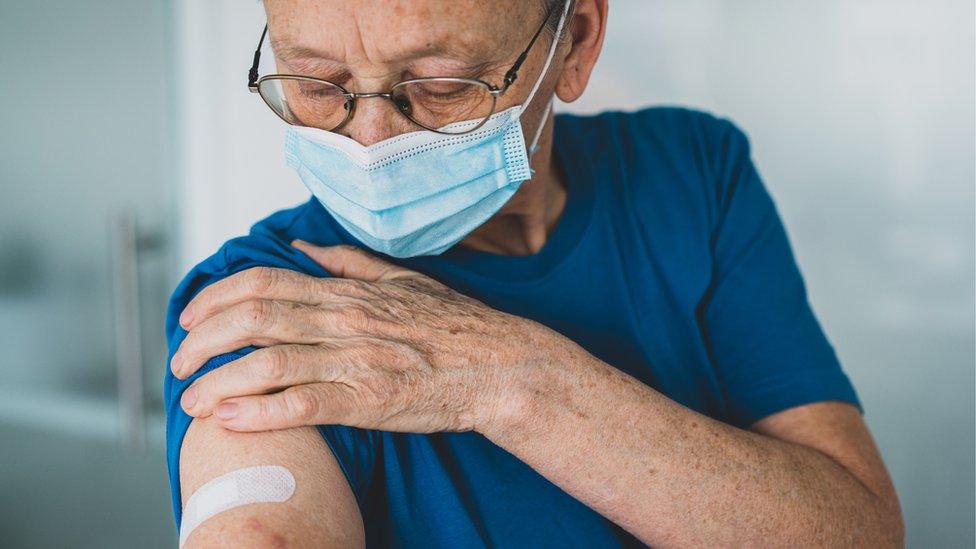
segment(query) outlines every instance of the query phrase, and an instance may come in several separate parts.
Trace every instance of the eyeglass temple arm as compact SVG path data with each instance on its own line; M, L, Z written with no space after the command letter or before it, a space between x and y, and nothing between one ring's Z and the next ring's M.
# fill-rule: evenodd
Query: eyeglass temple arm
M534 44L545 28L554 11L550 9L547 13L542 23L533 36L528 45L519 56L511 68L506 73L504 77L502 89L499 91L504 92L512 84L516 81L518 71L526 59Z
M253 61L248 73L248 87L251 92L257 92L258 68L260 60L261 49L268 30L268 27L266 23L253 57Z

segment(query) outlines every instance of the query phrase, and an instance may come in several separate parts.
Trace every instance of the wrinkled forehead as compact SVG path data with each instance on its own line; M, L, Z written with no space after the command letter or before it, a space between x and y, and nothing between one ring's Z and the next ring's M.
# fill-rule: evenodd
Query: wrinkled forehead
M520 52L543 17L543 4L537 0L265 0L272 43L276 56L283 60L319 58L353 67L393 67L427 59L444 65L492 62L510 58Z

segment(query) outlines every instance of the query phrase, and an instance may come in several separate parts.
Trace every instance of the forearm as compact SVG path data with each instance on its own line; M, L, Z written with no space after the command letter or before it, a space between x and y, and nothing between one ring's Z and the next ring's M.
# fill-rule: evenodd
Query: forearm
M507 405L485 429L483 434L584 503L651 545L897 545L899 527L892 525L890 505L834 460L815 450L732 427L682 407L633 378L579 350L570 352L561 364L533 370L513 387Z

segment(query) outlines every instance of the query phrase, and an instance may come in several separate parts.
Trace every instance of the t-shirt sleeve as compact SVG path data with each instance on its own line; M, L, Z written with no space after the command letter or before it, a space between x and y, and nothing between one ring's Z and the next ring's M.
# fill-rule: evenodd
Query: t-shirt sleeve
M185 413L180 405L181 394L198 378L239 358L256 349L256 347L248 347L213 357L193 375L184 381L172 375L168 364L188 333L178 324L178 317L191 298L206 286L234 273L257 264L238 262L233 266L213 268L219 255L192 270L174 292L167 311L166 328L169 350L164 382L164 404L166 415L166 452L173 507L178 528L181 521L181 502L179 466L182 441L193 418ZM364 507L364 499L375 461L375 432L339 425L322 425L317 428L335 456L355 495L362 512Z
M716 121L720 129L713 145L716 152L715 222L711 236L713 276L700 318L718 377L725 390L732 422L743 427L774 413L796 406L821 401L844 401L861 407L853 387L841 366L808 301L805 285L792 252L784 226L751 158L748 138L728 121Z

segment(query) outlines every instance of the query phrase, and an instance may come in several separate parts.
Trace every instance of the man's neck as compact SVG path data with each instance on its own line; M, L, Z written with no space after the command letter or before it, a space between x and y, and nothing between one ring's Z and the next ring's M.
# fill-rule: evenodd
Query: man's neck
M552 132L550 123L540 140L540 147L531 160L535 175L523 184L510 200L491 218L461 241L460 245L471 249L503 255L520 256L535 254L542 249L560 218L565 207L567 194L562 175L556 167L552 152Z

